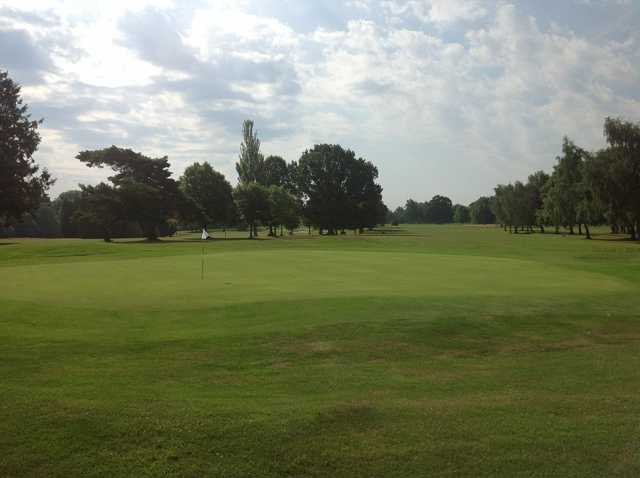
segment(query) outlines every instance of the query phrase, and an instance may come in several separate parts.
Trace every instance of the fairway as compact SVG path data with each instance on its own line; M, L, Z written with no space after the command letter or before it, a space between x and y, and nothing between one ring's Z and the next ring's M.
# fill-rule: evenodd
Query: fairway
M640 464L640 246L632 242L547 235L510 235L499 229L464 226L403 226L358 236L319 237L301 234L280 239L196 241L187 235L157 243L122 241L111 244L90 240L0 240L0 267L3 279L0 300L0 476L219 476L223 477L288 476L639 476Z

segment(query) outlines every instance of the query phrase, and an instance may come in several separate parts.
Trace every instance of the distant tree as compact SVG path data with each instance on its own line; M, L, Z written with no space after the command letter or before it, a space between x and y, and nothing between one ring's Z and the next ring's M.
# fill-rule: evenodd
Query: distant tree
M412 199L407 199L404 209L404 222L411 224L422 223L426 222L426 214L425 207L420 203Z
M75 212L80 208L82 197L82 190L71 190L61 193L52 203L52 207L55 209L59 219L62 237L74 237L80 234L77 224L73 219Z
M399 206L393 211L392 215L391 224L393 225L397 225L408 222L406 218L406 213L405 209L401 206Z
M201 164L196 162L185 169L183 174L179 181L179 188L188 199L192 207L182 208L186 220L197 222L201 227L206 229L209 224L229 224L235 216L235 206L232 187L222 174L214 170L210 164L206 162Z
M289 177L289 168L285 160L279 156L269 156L264 160L263 169L264 186L277 186L286 187L290 184Z
M101 150L80 152L76 158L90 167L100 167L109 166L116 174L109 178L126 212L126 217L139 223L145 238L152 240L156 239L161 230L166 230L167 220L176 213L178 197L178 183L172 179L167 157L154 159L128 149L122 149L115 146Z
M452 201L447 197L439 195L435 195L428 203L426 213L426 222L436 224L444 224L453 222L453 208Z
M54 207L48 202L43 202L38 209L34 211L33 216L34 220L37 225L38 236L50 238L59 237L61 233L59 218Z
M250 119L243 122L243 142L241 143L240 150L239 160L236 164L236 170L238 174L240 183L247 183L256 182L264 185L264 158L260 151L260 141L254 131L254 123Z
M474 224L494 224L496 220L492 207L492 202L491 198L485 197L483 196L469 205L469 214L470 222Z
M249 238L257 237L257 225L259 222L268 223L270 218L271 209L270 211L269 189L256 182L250 182L238 185L234 191L234 197L239 211L249 226Z
M544 233L544 221L540 221L541 216L540 212L543 208L543 199L545 186L549 180L549 175L543 171L538 171L528 176L528 181L526 186L528 191L529 206L528 216L532 225L537 224L540 228L540 232Z
M79 208L76 210L72 219L82 229L86 232L87 229L97 229L105 242L110 242L114 235L115 226L125 217L125 206L119 193L114 187L105 183L101 183L95 186L87 186L81 185L82 196Z
M32 157L37 149L41 139L37 130L42 121L33 121L28 113L28 106L24 104L20 95L21 87L11 79L6 71L0 70L0 226L18 222L24 213L35 210L46 197L46 192L54 181L46 169L41 170Z
M558 189L557 194L561 216L564 225L569 228L571 234L574 234L574 226L578 224L577 213L577 208L581 198L581 182L582 162L586 152L582 149L578 147L566 137L563 140L563 155L557 158L557 163L554 167L553 175L555 176Z
M621 219L632 239L640 238L640 124L608 117L605 121L604 130L605 137L609 145L609 153L603 157L608 161L608 174L618 190Z
M290 231L294 229L298 226L300 221L299 214L300 207L297 198L281 186L274 185L268 188L269 195L270 217L270 235L277 235L277 229L279 226L281 230L280 234L282 237L282 229L283 227Z
M457 204L453 206L454 211L453 222L462 224L470 222L470 215L469 208L461 204Z
M304 216L321 231L325 230L330 234L336 234L339 230L350 229L358 229L375 226L380 216L382 199L381 195L382 189L376 182L378 175L378 170L373 164L361 158L356 158L353 151L344 149L339 145L322 144L304 152L297 164L296 171L297 189L300 195L305 201Z

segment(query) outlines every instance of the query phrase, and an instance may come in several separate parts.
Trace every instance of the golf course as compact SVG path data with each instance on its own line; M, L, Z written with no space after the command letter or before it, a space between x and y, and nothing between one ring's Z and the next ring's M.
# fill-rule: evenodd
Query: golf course
M155 242L138 240L0 239L0 477L134 476L139 477L541 476L640 476L640 244L596 230L593 240L562 234L507 234L500 227L403 225L382 227L363 234L321 236L301 230L287 237L246 240L246 232L213 232L213 240L201 241L198 234L181 234Z

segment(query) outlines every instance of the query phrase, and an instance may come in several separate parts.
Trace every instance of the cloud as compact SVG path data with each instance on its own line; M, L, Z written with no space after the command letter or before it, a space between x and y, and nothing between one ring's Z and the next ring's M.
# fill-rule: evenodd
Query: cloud
M316 142L341 143L378 164L387 202L394 207L410 197L423 200L437 193L449 194L455 202L470 202L502 182L524 178L535 169L550 169L565 133L587 148L602 146L602 119L608 115L640 118L640 67L637 29L627 27L640 18L637 7L582 5L578 14L562 16L562 7L542 9L538 2L499 3L480 0L416 0L295 2L286 7L274 0L199 0L191 3L142 1L88 3L26 0L19 8L0 10L0 63L12 68L35 117L45 116L42 146L38 158L60 177L55 193L93 175L73 158L78 150L119 144L156 157L167 154L177 175L192 161L210 161L233 181L242 120L254 118L266 153L280 154L291 161ZM593 9L598 9L598 22L583 21Z

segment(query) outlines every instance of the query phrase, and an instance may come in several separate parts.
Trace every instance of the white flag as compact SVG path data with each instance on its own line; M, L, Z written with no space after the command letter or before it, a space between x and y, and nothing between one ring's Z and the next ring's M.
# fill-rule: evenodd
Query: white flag
M209 235L206 229L203 228L201 238L203 240L207 240L209 237Z

